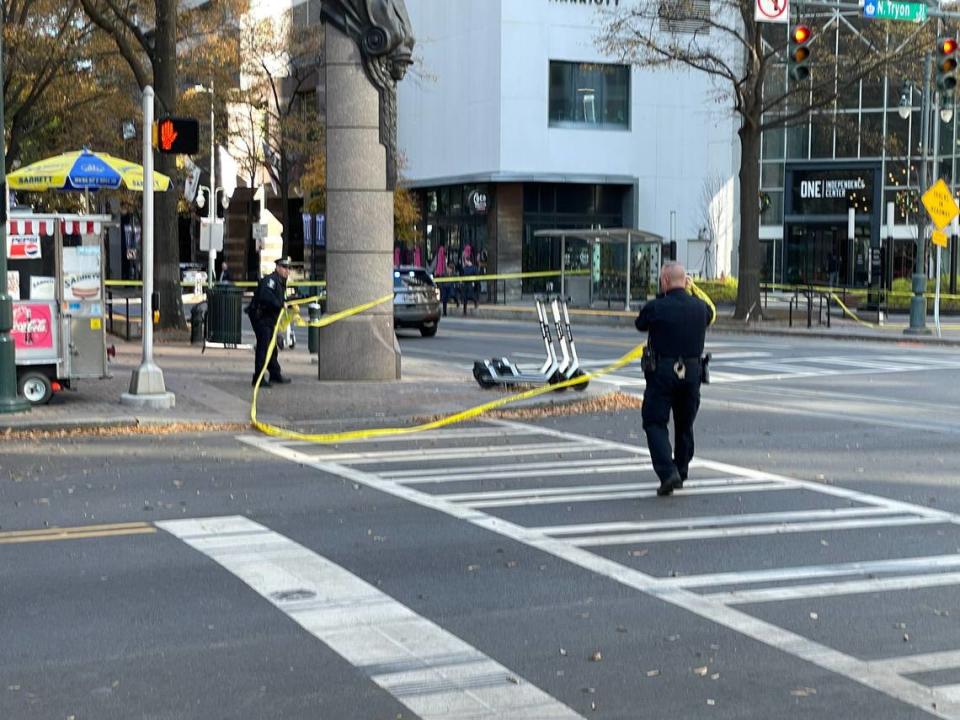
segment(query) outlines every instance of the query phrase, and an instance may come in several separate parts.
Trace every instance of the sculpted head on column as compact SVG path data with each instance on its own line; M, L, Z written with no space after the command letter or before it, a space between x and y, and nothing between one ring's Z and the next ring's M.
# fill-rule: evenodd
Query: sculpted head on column
M324 0L321 6L324 19L352 39L360 48L367 77L380 93L380 139L387 151L387 188L393 190L396 184L396 83L403 79L410 65L415 41L404 0Z

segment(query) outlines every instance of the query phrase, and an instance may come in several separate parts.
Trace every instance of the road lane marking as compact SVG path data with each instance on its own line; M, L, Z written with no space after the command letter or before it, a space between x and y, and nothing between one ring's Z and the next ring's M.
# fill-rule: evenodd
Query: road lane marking
M460 432L459 437L461 441L465 439L490 438L502 438L503 434L501 430L494 428L464 428ZM434 430L432 431L424 431L417 434L418 440L429 440L448 439L447 430ZM409 436L384 436L376 439L376 443L390 443L409 442ZM289 440L279 440L289 447L316 447L316 444L307 441ZM346 440L336 445L346 445L369 444L371 440L356 439L354 440ZM519 432L516 434L532 436L539 434L536 430L528 430L524 432Z
M333 476L344 478L390 495L449 515L491 532L522 542L533 548L644 593L744 635L768 646L869 687L936 717L952 720L960 719L960 701L941 696L934 707L931 703L932 692L929 687L900 676L896 673L846 654L786 629L685 589L667 584L660 579L559 539L546 536L531 529L415 489L355 468L330 462L316 462L310 455L278 445L265 437L240 436L241 441L269 453ZM880 507L900 507L903 511L921 515L930 514L929 509L830 486L823 486L832 495ZM783 481L783 487L810 487L816 484L774 476ZM700 460L697 465L728 472L732 466ZM552 436L573 439L581 436L555 430L546 430ZM490 421L509 430L517 423L508 421ZM739 467L739 475L748 476L762 473ZM612 441L602 441L609 446L623 445ZM938 517L951 516L941 512Z
M0 544L15 544L35 542L76 540L81 539L148 534L156 532L156 528L148 523L142 522L134 522L68 527L57 527L29 530L0 532Z
M646 491L596 493L588 492L584 493L543 497L534 497L482 500L463 503L464 506L479 509L489 508L522 507L569 503L594 502L621 499L634 499L651 498L656 496L656 484L649 484L650 489ZM724 483L721 485L705 487L697 487L695 481L690 481L683 491L686 496L776 491L789 489L784 486L775 484Z
M692 530L674 530L629 534L617 534L570 539L569 542L581 547L594 547L627 544L690 541L698 540L732 538L813 532L833 532L843 530L921 525L942 524L942 520L923 517L907 517L903 518L888 518L771 524L737 527L707 528Z
M288 538L246 518L227 517L157 522L158 526L224 567L314 636L318 638L424 720L535 720L582 720L582 716L489 657L340 566Z
M914 655L872 661L871 664L881 668L901 674L916 674L954 668L960 668L960 650L952 650Z
M943 522L960 524L960 516L951 513L852 490L824 483L807 481L720 462L696 458L691 463L691 468L702 468L757 481L774 481L782 483L792 489L802 489L850 501L859 504L886 508L923 517L936 518ZM580 441L583 436L550 428L540 427L541 434L573 442ZM638 451L638 447L616 441L592 438L597 445L611 450ZM505 420L489 420L488 422L512 430L519 422Z
M485 479L532 477L543 475L555 476L585 474L599 474L629 471L641 472L652 469L652 465L638 458L634 460L622 458L602 458L587 460L577 460L489 465L463 466L417 469L379 473L381 477L399 482L422 483L452 482Z
M468 502L488 500L517 499L569 495L567 494L587 495L593 493L599 493L641 490L655 490L659 483L654 482L615 484L547 487L506 490L482 491L467 493L440 494L439 496L450 502ZM737 478L726 478L694 480L689 481L690 487L726 486L740 484L756 484L751 481L742 481Z
M534 443L524 446L503 444L492 446L441 449L431 448L403 451L390 451L323 453L312 456L315 461L335 461L342 464L356 465L380 463L385 460L392 462L413 462L425 460L458 459L477 457L521 456L557 453L569 453L596 452L598 449L595 443L582 443L576 444L551 442L553 443Z
M807 579L901 573L925 570L932 571L960 567L960 554L926 556L891 560L865 561L809 566L800 566L762 570L715 573L685 576L664 579L664 584L686 588L692 588L716 586L731 586L782 581L794 581Z
M950 573L915 575L826 583L819 583L775 588L766 588L707 594L705 597L726 604L743 604L786 601L802 599L905 590L956 585L960 584L960 572Z
M588 524L576 524L538 527L533 529L553 537L620 532L657 530L673 528L691 529L695 527L712 527L767 522L776 523L805 520L883 515L896 512L884 508L862 507L860 508L841 508L822 510L796 511L780 511L764 513L749 513L730 515L685 517L667 520L640 522L615 522Z

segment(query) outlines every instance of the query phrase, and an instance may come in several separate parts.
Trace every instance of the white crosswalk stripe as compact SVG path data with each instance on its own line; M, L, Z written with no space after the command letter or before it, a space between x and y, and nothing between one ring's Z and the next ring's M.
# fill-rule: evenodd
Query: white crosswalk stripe
M228 517L165 521L156 524L224 567L317 638L364 672L376 683L425 720L573 720L583 717L497 662L343 568L287 538L245 517Z
M695 575L654 576L601 553L612 547L671 543L680 545L720 539L738 543L762 543L764 537L890 532L906 529L960 524L959 515L826 484L808 482L705 460L695 460L680 496L690 503L700 496L767 497L779 509L718 515L698 515L636 520L636 502L654 498L657 483L645 448L507 421L493 421L478 428L486 442L470 448L472 428L431 434L429 448L414 437L386 448L379 441L346 443L332 451L253 437L244 441L274 454L421 505L513 539L645 593L929 712L934 697L938 717L960 718L960 693L955 686L929 686L907 676L918 663L937 668L960 657L960 650L934 657L882 661L862 660L761 619L740 608L793 600L902 592L960 585L960 554L949 552L939 555L713 572ZM878 357L867 368L839 362L811 369L806 358L730 357L753 371L813 373L904 372L920 367L960 367L958 359ZM603 522L577 522L577 513L598 510L621 517ZM523 524L515 519L533 511L560 522ZM819 498L812 509L790 507L801 498ZM627 482L611 482L627 471L635 476ZM504 444L498 445L494 429L500 429ZM503 457L528 458L504 463ZM496 489L483 484L496 480Z

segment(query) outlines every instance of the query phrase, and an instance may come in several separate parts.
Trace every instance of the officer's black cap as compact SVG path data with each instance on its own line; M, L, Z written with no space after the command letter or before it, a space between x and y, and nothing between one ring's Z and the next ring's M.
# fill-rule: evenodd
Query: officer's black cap
M275 262L276 266L282 267L289 268L292 260L289 256L279 257Z

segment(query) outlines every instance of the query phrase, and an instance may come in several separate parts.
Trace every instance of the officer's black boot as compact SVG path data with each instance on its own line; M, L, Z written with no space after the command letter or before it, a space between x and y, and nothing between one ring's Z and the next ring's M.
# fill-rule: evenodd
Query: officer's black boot
M658 487L656 492L658 496L662 497L671 495L675 489L682 487L683 481L679 475L680 474L674 474L665 481L661 481L660 487Z

